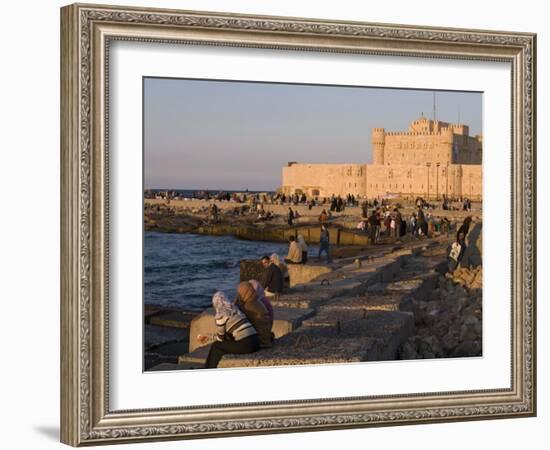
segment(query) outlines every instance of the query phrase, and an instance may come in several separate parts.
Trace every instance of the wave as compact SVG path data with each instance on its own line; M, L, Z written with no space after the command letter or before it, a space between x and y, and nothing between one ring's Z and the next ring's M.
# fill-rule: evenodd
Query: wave
M226 269L231 268L235 268L239 266L239 261L221 261L192 262L182 262L160 265L148 266L146 261L144 267L145 274L149 274L163 272L179 272L188 270L192 272L196 272L199 270Z

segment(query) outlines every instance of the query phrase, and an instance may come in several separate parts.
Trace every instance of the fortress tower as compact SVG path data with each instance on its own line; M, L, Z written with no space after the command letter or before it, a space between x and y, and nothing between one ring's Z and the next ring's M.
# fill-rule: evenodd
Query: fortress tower
M442 129L441 133L441 137L439 145L441 152L440 152L442 156L441 161L445 163L453 163L453 147L454 139L453 128L449 126L449 127Z
M373 128L372 133L372 138L371 136L372 141L373 157L373 164L378 165L384 165L384 160L385 138L386 136L384 128Z

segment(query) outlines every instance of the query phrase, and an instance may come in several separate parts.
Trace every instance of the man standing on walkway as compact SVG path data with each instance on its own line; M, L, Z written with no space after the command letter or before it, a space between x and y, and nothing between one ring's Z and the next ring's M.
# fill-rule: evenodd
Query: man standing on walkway
M330 247L330 236L327 228L324 224L321 226L320 245L318 256L319 260L321 259L321 255L324 251L325 252L327 256L327 262L329 263L331 262Z
M288 225L291 226L293 225L293 222L295 215L290 206L289 209L289 210L287 218L288 218Z
M378 218L375 210L373 210L369 218L368 219L370 235L370 241L372 245L376 244L377 242L377 237L379 225L379 220Z

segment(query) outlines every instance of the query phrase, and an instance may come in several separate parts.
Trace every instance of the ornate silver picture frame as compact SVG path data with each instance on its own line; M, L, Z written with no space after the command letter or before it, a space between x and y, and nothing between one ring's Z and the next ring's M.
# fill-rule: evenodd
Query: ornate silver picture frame
M535 416L536 412L536 165L536 35L528 33L440 28L229 14L76 4L61 8L61 441L73 446L285 432L295 432L362 427ZM116 410L111 406L109 326L109 260L111 248L109 244L109 144L109 61L111 45L118 41L265 49L331 53L459 60L474 64L485 61L505 62L511 66L511 130L511 219L510 230L511 250L511 328L510 387L503 388L330 398L295 399L258 402Z

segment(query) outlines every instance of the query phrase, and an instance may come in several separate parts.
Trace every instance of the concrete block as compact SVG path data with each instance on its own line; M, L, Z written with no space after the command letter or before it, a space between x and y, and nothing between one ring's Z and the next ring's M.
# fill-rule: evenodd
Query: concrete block
M315 314L315 310L307 308L274 307L274 320L272 330L276 338L278 338L293 331L302 325L303 321Z
M337 228L331 228L329 225L328 229L329 233L329 243L331 246L334 245L338 245L339 231L339 229Z
M318 245L320 241L320 236L321 232L320 227L310 227L309 229L309 233L308 244Z
M367 288L367 293L371 295L379 295L394 294L409 295L416 300L422 301L426 301L430 293L435 287L437 283L438 275L437 273L431 273L412 279L408 279L386 283L377 283Z
M325 309L325 307L321 307L317 314L303 322L303 327L331 327L338 331L340 329L345 326L347 322L366 318L365 311L358 309L349 309L335 308Z
M195 350L189 353L183 354L178 357L178 364L192 364L198 367L204 367L211 345L209 344L204 346L196 348Z
M189 341L189 352L192 352L199 347L202 345L197 341L197 334L203 334L203 335L215 333L216 329L214 319L215 314L213 308L209 308L193 319L190 326Z
M276 302L272 301L274 312L274 321L272 330L276 338L293 331L301 325L302 321L310 317L314 314L314 310L309 308L297 308L280 306ZM196 350L204 347L197 340L197 334L211 334L216 332L214 317L214 312L213 308L209 308L195 318L191 324L189 339L189 352L192 353Z
M402 311L413 312L413 300L411 296L398 294L375 295L367 294L360 296L342 297L336 298L326 303L322 308L328 310L346 310L375 311Z
M367 361L393 360L397 358L397 352L399 348L408 338L414 334L414 322L412 314L395 312L373 312L365 319L358 319L343 323L341 327L303 327L292 333L288 334L277 340L272 348L261 350L255 353L247 355L227 355L223 357L219 367L243 367L343 363Z
M310 281L315 279L319 277L332 271L332 268L324 265L298 264L287 264L290 280L290 286L292 287L301 284L309 283Z
M343 363L377 360L377 349L378 344L376 340L368 337L353 337L345 336L335 339L333 330L318 328L301 328L295 332L288 334L277 340L272 348L261 350L255 353L247 355L224 355L218 367L243 367L276 366L318 364Z
M382 282L389 282L394 278L401 268L401 261L395 259L394 261L384 266L379 269L380 273L380 277Z
M354 233L349 231L344 230L340 230L339 233L339 239L338 244L341 245L353 245L354 243Z
M307 283L323 274L331 272L333 269L325 265L299 264L287 264L290 278L290 286ZM242 260L240 263L240 281L247 281L251 279L261 280L265 271L259 260Z
M284 241L288 241L289 237L292 236L296 236L297 234L297 232L295 228L287 228L283 230L283 239Z

